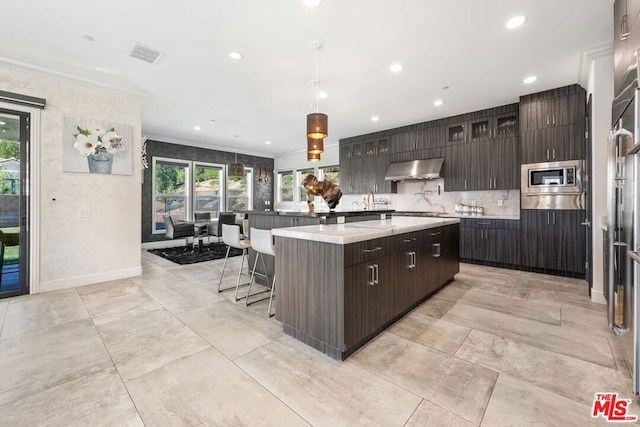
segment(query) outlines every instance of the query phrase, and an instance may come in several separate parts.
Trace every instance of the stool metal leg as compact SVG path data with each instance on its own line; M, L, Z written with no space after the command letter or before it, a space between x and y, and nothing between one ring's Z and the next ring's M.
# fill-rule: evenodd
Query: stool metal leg
M242 299L247 297L238 298L238 290L240 286L240 279L242 275L243 275L242 270L244 264L245 258L248 254L248 250L249 249L245 248L243 250L242 257L237 280L235 294L235 301ZM247 262L247 267L249 270L248 260ZM248 272L245 276L249 276ZM243 286L246 285L245 283ZM249 285L250 287L250 282Z
M267 297L249 302L249 297L256 295L258 295L269 292L269 290L263 291L258 292L254 294L251 294L251 287L254 280L256 274L260 275L265 277L268 284L268 275L260 273L256 273L256 268L258 259L259 257L262 261L263 268L266 274L266 267L263 254L260 252L256 252L256 258L254 264L253 270L251 275L251 279L249 283L249 288L245 302L245 305L248 306L253 303L261 301L267 299Z
M221 285L223 278L226 266L230 251L231 247L232 246L228 246L222 271L221 273L219 282L218 287L218 291L219 293L225 290L231 289L232 288L222 289L221 290Z
M275 313L272 314L271 311L272 303L275 287L276 280L276 276L274 272L274 275L271 289L269 301L268 312L268 316L271 317L275 316Z
M257 263L258 261L259 253L256 253L256 257L254 263L253 269L249 283L249 286L247 294L246 305L249 305L249 298L248 298L251 293L251 289L253 281L254 281Z

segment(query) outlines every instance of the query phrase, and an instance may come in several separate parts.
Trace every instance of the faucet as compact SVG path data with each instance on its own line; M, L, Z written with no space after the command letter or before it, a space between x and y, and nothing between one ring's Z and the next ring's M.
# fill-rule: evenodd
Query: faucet
M368 210L375 210L375 195L373 191L374 190L372 190L368 192L367 196L367 200Z

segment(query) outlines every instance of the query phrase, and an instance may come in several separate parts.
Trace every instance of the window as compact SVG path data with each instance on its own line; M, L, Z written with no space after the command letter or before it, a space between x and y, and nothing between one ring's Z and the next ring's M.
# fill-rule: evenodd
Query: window
M284 171L278 173L278 198L280 202L294 202L294 178L293 171Z
M232 211L244 211L252 209L252 192L253 172L252 168L245 168L245 173L243 177L227 177L227 210Z
M253 168L245 168L245 175L241 177L227 178L225 165L202 163L176 159L153 157L153 208L152 229L155 234L165 233L165 227L163 215L168 214L176 221L192 221L195 213L210 213L212 219L219 217L220 211L244 211L253 209Z
M191 162L170 159L154 158L153 163L154 180L153 185L153 201L154 205L153 228L154 232L161 232L165 230L165 226L163 215L168 213L176 221L190 219L189 204L189 174Z
M339 186L340 182L339 166L327 166L319 168L319 175L318 179L323 180L326 178L335 184Z
M302 182L307 175L310 174L314 174L315 176L315 169L313 168L309 168L307 169L298 170L297 173L297 185L299 188L299 201L302 202L306 202L307 200L307 196L306 189L302 186Z
M209 164L195 163L194 166L195 170L194 177L194 213L209 213L212 219L218 217L220 211L224 211L224 167L221 165L213 165Z

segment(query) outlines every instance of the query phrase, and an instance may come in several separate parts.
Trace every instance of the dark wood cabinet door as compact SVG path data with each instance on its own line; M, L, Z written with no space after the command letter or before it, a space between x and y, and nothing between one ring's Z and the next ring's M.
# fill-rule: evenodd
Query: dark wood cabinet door
M468 142L478 142L491 140L494 126L493 123L493 117L483 117L485 118L480 118L469 121L468 136Z
M445 136L446 140L446 144L458 144L467 142L467 124L466 120L461 122L451 123L446 126Z
M562 96L553 98L552 123L553 126L560 126L571 125L585 122L586 106L585 92L582 91L577 93L573 93L566 96Z
M517 111L512 113L507 113L495 116L494 115L493 122L494 129L491 137L494 139L509 138L517 138L519 135L518 114Z
M552 224L551 211L547 210L521 210L521 261L524 266L539 268L557 269L557 263L556 250L552 233Z
M558 270L583 274L585 273L586 250L585 243L585 227L581 224L585 219L585 212L578 210L557 210L552 212L552 225L553 225L557 258Z
M520 231L516 229L506 229L496 228L487 230L488 242L489 261L505 264L514 265L520 265Z
M524 101L520 103L519 124L520 131L525 131L539 129L545 127L544 121L545 115L543 111L542 101L539 100L535 101Z
M445 147L445 160L443 164L443 176L445 179L445 191L465 191L466 171L465 165L466 163L466 147L461 144L456 145L450 145Z
M446 146L446 140L445 136L446 130L446 126L441 125L439 126L432 126L424 129L423 134L423 140L420 149L434 149Z
M525 164L530 163L546 162L550 160L551 153L551 149L547 142L548 142L549 129L534 129L521 132L520 145L521 163Z
M488 152L488 162L490 166L490 176L493 182L490 189L496 190L515 189L520 189L520 165L518 147L518 138L512 137L495 140L491 142Z
M557 161L581 159L585 159L586 149L585 128L584 122L575 124L555 127L549 130L549 140L552 151L552 161Z

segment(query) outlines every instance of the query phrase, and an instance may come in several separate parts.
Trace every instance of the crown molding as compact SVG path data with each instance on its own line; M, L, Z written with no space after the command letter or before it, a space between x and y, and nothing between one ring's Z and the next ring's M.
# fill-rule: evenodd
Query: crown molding
M2 67L16 71L28 73L39 76L92 89L107 90L118 95L142 100L149 95L145 92L126 89L116 86L99 82L93 80L72 75L72 74L61 72L32 63L5 56L0 56L0 67Z
M613 42L606 42L601 44L596 45L580 50L578 77L578 82L582 87L587 88L591 69L591 63L596 60L608 57L609 56L613 57L614 51L614 47Z
M189 141L149 134L143 132L143 135L149 140L187 146L195 147L226 152L233 154L241 154L250 155L258 157L271 158L276 158L273 154L255 151L245 150L219 146L196 141Z

